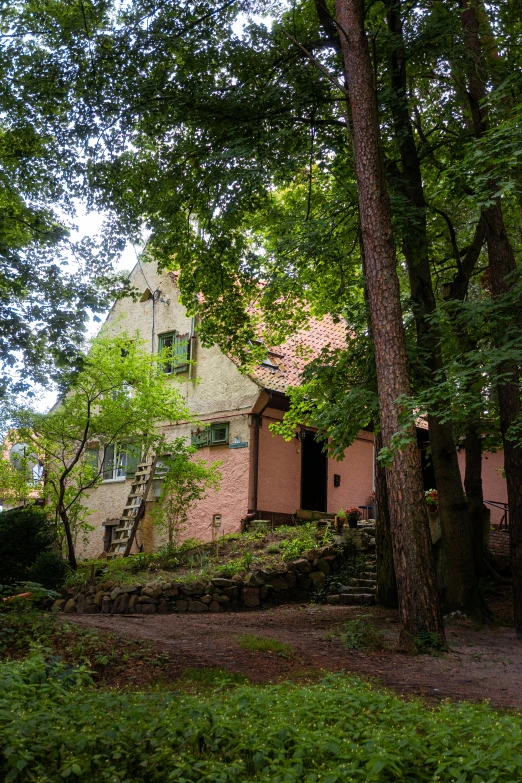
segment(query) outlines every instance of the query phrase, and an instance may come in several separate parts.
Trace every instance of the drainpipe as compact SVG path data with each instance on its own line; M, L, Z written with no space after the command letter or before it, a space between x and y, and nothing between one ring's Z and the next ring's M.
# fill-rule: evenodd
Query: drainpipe
M195 352L195 332L196 316L192 316L191 319L189 337L189 359L191 362L194 358ZM193 366L192 362L189 366L189 370L188 377L191 381L193 374Z
M257 513L258 497L259 469L259 430L262 420L262 415L266 409L270 404L272 400L272 391L264 390L269 392L268 400L259 413L255 414L254 425L254 436L255 440L254 449L253 484L253 513Z

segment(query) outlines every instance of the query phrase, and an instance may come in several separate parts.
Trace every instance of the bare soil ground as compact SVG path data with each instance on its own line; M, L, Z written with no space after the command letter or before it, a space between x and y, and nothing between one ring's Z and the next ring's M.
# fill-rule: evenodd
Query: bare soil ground
M497 623L479 629L457 618L448 622L446 629L450 651L439 656L424 655L409 656L395 652L398 633L398 612L385 609L315 605L287 605L261 611L212 614L179 614L146 616L68 615L67 619L83 627L99 629L134 639L146 639L157 651L169 656L168 677L174 680L188 667L217 667L248 676L252 682L265 683L286 680L301 682L317 679L323 673L341 671L358 674L392 688L400 694L421 696L430 702L446 699L479 701L489 700L494 707L522 709L522 642L517 640L510 622L510 596L508 590L489 601ZM368 613L387 641L383 652L346 649L335 634L347 620ZM244 633L282 641L292 647L294 654L284 658L274 652L245 650L238 641Z

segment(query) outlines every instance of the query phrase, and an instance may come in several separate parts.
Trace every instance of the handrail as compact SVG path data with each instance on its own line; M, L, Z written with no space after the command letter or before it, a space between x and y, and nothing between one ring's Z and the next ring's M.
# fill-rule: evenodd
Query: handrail
M499 509L503 510L503 514L500 521L496 527L497 530L502 530L504 527L505 531L509 529L509 508L508 503L500 501L496 501L484 500L484 503Z

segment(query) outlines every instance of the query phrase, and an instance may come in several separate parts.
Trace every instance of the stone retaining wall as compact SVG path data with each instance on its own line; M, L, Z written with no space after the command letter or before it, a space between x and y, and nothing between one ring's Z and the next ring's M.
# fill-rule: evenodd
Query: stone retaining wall
M106 614L148 614L178 612L219 612L237 609L249 609L292 601L306 600L315 591L324 587L327 576L341 568L356 549L366 549L371 547L370 538L365 534L358 534L354 543L350 539L341 544L328 546L307 552L299 559L286 563L284 567L270 571L255 569L245 575L237 574L230 578L217 577L187 582L178 581L168 582L153 581L145 585L135 584L118 584L113 581L106 581L96 585L75 587L63 589L64 597L54 602L53 609L67 613Z

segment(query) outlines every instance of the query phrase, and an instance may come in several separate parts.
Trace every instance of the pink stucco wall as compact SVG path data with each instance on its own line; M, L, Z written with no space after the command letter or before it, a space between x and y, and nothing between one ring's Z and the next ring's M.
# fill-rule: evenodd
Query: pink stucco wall
M353 506L367 505L368 500L373 490L373 436L367 433L360 433L359 438L346 450L344 459L340 461L328 459L327 509L328 513L335 513L341 508L346 509ZM334 487L334 474L339 474L341 478L340 487Z
M485 501L493 501L501 503L507 503L507 487L505 478L502 477L502 471L504 464L504 453L502 451L494 453L483 453L482 466L483 496ZM499 524L503 511L486 503L487 508L490 509L492 524ZM460 449L458 453L459 466L461 471L462 479L464 479L465 467L465 449Z
M269 429L269 425L276 419L282 418L282 413L268 409L259 430L259 460L258 501L257 506L259 510L293 514L300 507L301 491L301 449L298 440L285 441L282 436L272 433Z
M267 409L259 435L259 465L258 510L293 514L301 505L301 444L296 440L286 442L281 436L273 434L269 428L271 422L283 416L279 411ZM373 464L373 436L362 432L356 442L346 450L344 461L328 460L327 499L327 512L334 513L341 508L366 504L372 490ZM341 475L341 485L337 488L333 486L334 474Z
M197 454L209 462L220 460L223 464L219 471L223 474L219 490L212 492L195 506L191 514L189 526L182 538L194 537L204 541L212 540L212 522L214 514L221 514L222 520L218 534L222 535L240 531L240 521L246 516L248 509L249 489L250 443L248 448L231 449L227 446L216 446L200 449Z

